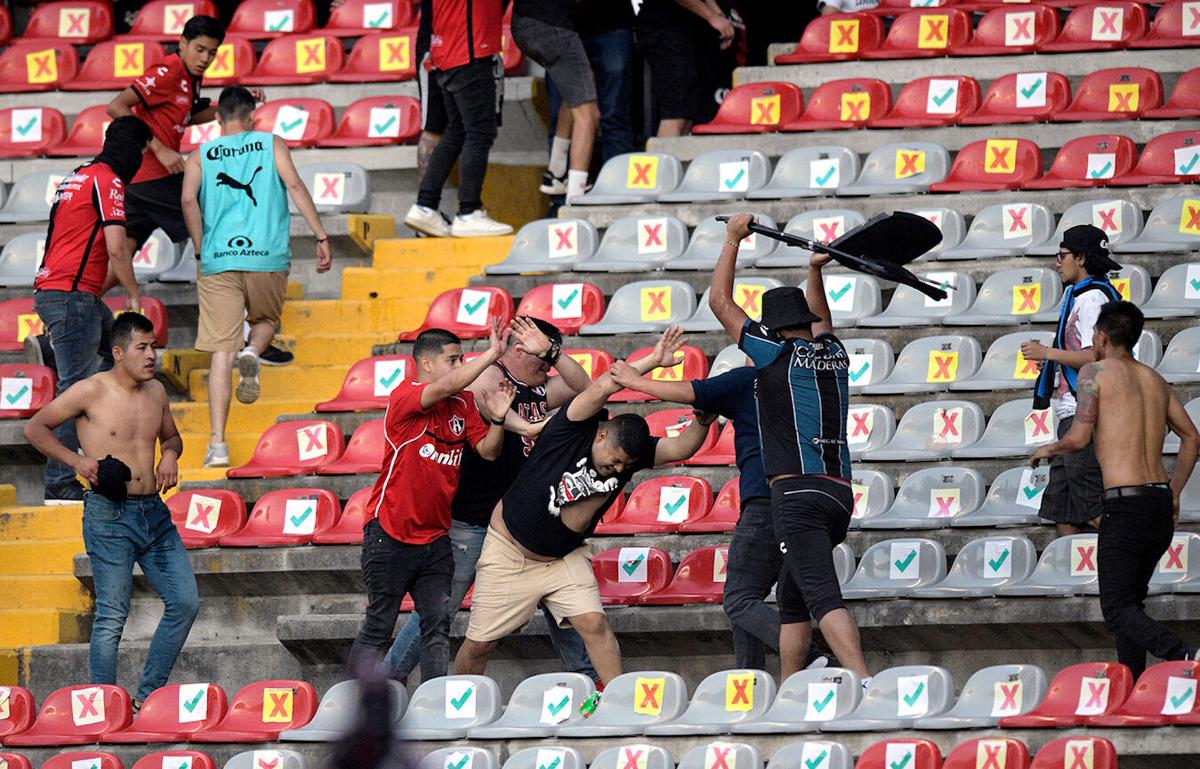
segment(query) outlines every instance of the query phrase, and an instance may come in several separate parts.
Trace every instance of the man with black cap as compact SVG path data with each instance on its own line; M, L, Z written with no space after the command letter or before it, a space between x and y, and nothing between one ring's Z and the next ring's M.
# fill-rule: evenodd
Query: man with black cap
M796 287L779 287L764 293L762 323L754 323L733 300L733 280L739 245L750 233L751 215L741 214L728 220L726 238L710 286L710 305L715 315L758 369L756 388L764 467L771 490L772 517L784 564L776 594L781 618L780 651L782 677L803 669L812 636L811 622L815 620L840 663L865 679L869 677L857 626L843 603L831 550L845 539L853 508L850 459L846 430L848 403L848 354L834 334L821 271L831 258L818 252L810 260L806 292Z
M1035 385L1034 409L1046 409L1056 393L1057 436L1060 440L1070 429L1076 412L1076 385L1079 369L1095 360L1092 342L1093 329L1102 307L1109 302L1120 301L1120 294L1107 278L1108 273L1122 268L1109 257L1107 235L1093 225L1078 225L1065 230L1056 258L1058 271L1066 288L1053 347L1032 341L1021 344L1021 352L1026 360L1038 362L1042 367ZM1094 530L1101 511L1103 484L1100 468L1092 447L1088 446L1078 453L1056 456L1050 464L1048 484L1042 498L1039 517L1055 522L1059 537Z

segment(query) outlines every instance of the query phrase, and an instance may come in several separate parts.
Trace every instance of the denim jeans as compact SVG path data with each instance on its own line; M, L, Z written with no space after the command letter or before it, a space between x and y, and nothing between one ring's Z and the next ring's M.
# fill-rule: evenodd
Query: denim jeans
M111 369L113 361L109 339L113 318L111 312L99 297L83 291L42 290L34 293L34 308L49 334L57 369L56 396L61 394L72 385L100 371ZM74 470L53 460L48 460L45 472L45 485L49 488L74 481L76 475ZM79 446L74 419L69 419L54 430L55 437L68 449L78 452Z
M766 647L778 652L781 622L779 612L764 601L780 574L782 559L776 538L768 498L755 498L747 501L742 508L729 548L729 563L723 605L732 627L736 666L740 668L761 669L766 666Z
M132 495L119 505L101 495L89 492L85 497L83 517L83 539L91 564L95 589L95 614L89 650L90 682L94 684L116 684L118 647L129 612L133 582L132 569L138 563L164 603L164 612L152 639L135 699L140 702L166 683L199 609L199 597L190 562L167 507L157 495Z
M583 42L591 64L596 86L598 106L601 115L599 143L602 163L620 154L637 151L636 138L633 131L630 107L632 100L632 63L634 47L633 33L631 29L614 29L601 33L584 37Z
M443 188L457 160L459 164L459 215L469 214L482 207L481 195L491 147L497 135L497 85L493 69L493 59L478 59L462 66L434 73L442 90L449 123L440 142L431 155L425 174L420 183L417 201L420 205L435 209L439 207Z

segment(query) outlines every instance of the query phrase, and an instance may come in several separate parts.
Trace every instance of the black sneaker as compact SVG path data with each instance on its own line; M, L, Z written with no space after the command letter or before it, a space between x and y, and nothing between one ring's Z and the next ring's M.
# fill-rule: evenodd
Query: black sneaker
M291 364L295 358L293 353L271 345L259 357L259 361L261 365L272 366L285 366Z
M552 196L559 195L565 195L567 191L567 175L555 176L551 171L547 170L543 174L542 181L539 190L544 194Z
M85 489L78 481L71 481L64 484L46 488L44 496L44 504L49 506L56 505L65 505L82 503L84 499Z

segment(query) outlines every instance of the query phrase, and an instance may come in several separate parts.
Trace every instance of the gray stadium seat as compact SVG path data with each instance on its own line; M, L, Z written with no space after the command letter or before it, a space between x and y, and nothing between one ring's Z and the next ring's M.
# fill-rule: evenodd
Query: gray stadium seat
M1088 585L1097 582L1097 534L1089 533L1072 535L1053 540L1045 548L1032 575L1027 579L1017 584L996 588L997 596L1065 596L1083 594Z
M574 264L574 270L584 272L644 272L662 268L663 264L682 255L688 242L687 229L681 221L673 217L640 217L632 216L616 220L606 230L604 236L592 257Z
M806 741L785 745L775 751L767 765L768 769L795 769L801 767L811 767L815 769L852 769L854 763L852 755L847 747L839 743L827 741L806 740Z
M947 150L940 144L925 142L907 142L882 145L870 153L863 165L862 173L854 183L837 191L838 196L871 196L875 195L925 192L931 184L941 181L947 176L950 166L950 160Z
M979 404L968 401L931 401L917 404L905 412L892 438L886 445L866 451L862 458L868 461L930 461L949 458L956 448L973 444L983 432L984 416ZM852 421L847 423L852 430Z
M308 769L309 765L303 754L290 750L267 749L269 750L253 750L237 753L224 764L223 769L259 769L263 766L270 766L274 769Z
M160 276L171 271L178 264L180 257L180 249L178 245L172 242L162 229L155 229L143 245L133 256L133 265L136 278L141 282L145 282L159 280Z
M842 589L843 597L849 600L896 598L909 596L915 588L936 584L946 577L946 554L942 543L931 539L915 538L885 540L871 546L863 556L853 577Z
M682 176L681 163L674 156L662 153L643 152L623 154L610 159L604 165L598 175L591 191L568 201L569 205L610 205L652 203L660 194L673 190L677 187Z
M406 765L412 766L415 762L416 769L499 769L499 762L496 756L491 750L484 748L458 746L460 747L438 749L423 755L418 761L410 762Z
M990 205L976 214L965 237L958 246L943 251L939 258L943 260L963 260L999 257L1014 257L1023 254L1031 245L1043 243L1051 236L1054 224L1053 214L1046 206L1027 201Z
M709 370L709 378L714 377L731 370L748 364L746 355L735 343L722 348L714 358Z
M835 330L853 327L862 320L878 314L882 307L882 290L879 282L875 277L859 274L824 274L824 284Z
M36 274L39 269L44 251L46 232L29 232L17 235L9 239L0 252L0 286L9 287L32 287Z
M1161 338L1156 332L1144 329L1132 352L1135 360L1152 367L1159 367L1163 357L1163 347Z
M1195 195L1183 195L1162 201L1152 210L1140 235L1132 240L1115 245L1113 251L1123 253L1178 252L1200 250L1200 202Z
M618 288L610 300L604 317L599 323L585 326L580 330L580 335L599 335L661 331L671 325L682 323L694 314L696 306L696 298L690 283L674 280L649 280L629 283Z
M585 219L541 219L524 225L517 233L507 256L503 262L485 267L485 273L491 275L503 275L527 273L556 273L571 269L577 263L586 260L592 256L600 239L594 226Z
M1109 279L1127 300L1141 306L1147 301L1151 293L1151 282L1149 274L1145 268L1138 265L1124 265L1121 270L1109 273ZM1044 322L1057 324L1061 313L1062 299L1053 306L1034 316L1034 322Z
M1128 200L1120 199L1109 199L1098 201L1085 201L1073 205L1060 217L1058 225L1051 237L1043 243L1033 245L1026 250L1026 254L1032 256L1054 256L1057 252L1065 231L1071 227L1083 224L1089 224L1103 229L1108 236L1110 249L1133 240L1141 233L1143 226L1143 216L1141 208Z
M682 255L663 265L666 270L712 270L715 266L726 238L727 226L725 222L719 221L714 217L709 217L700 222L694 229L686 249ZM780 245L779 241L751 233L739 246L737 266L741 268L753 267L759 259L774 253ZM754 214L755 218L760 224L773 228L777 226L771 217L761 214Z
M516 751L503 763L503 769L586 769L587 765L579 751L574 748L562 746L548 746L544 747L532 747Z
M675 769L675 763L671 754L665 748L644 744L628 744L604 750L595 757L590 765L590 769L628 769L632 766L638 769Z
M1200 327L1191 327L1183 330L1173 336L1156 370L1169 382L1175 384L1200 382Z
M1053 344L1054 332L1029 330L1007 334L997 339L988 347L982 363L972 376L961 378L949 386L950 391L982 391L1032 389L1039 370L1034 362L1025 361L1020 354L1021 344L1028 341L1036 341L1048 346Z
M0 208L2 208L7 199L8 195L8 188L6 184L0 183Z
M847 439L852 459L858 460L867 452L881 448L892 441L896 428L895 418L890 407L876 404L851 404L848 409L847 426Z
M955 528L964 527L1002 527L1038 525L1041 521L1038 515L1042 496L1048 482L1048 468L1044 465L1038 468L1033 468L1023 465L1006 469L995 478L981 507L975 511L955 518L950 525Z
M642 734L648 726L673 720L683 713L687 705L687 689L684 680L676 673L665 671L642 671L622 674L606 685L603 698L592 715L581 723L561 726L557 733L557 738L588 737L606 737Z
M1034 321L1034 315L1057 304L1062 292L1061 280L1056 271L1042 268L1025 268L1004 270L993 273L984 281L970 310L944 319L944 325L1015 325Z
M553 736L560 724L581 722L584 718L579 712L579 706L596 690L593 681L581 673L561 672L533 676L522 681L512 693L502 716L496 722L471 728L468 732L469 739L493 739L497 740L548 737Z
M730 149L705 152L691 161L681 182L676 189L658 195L657 200L662 203L726 201L743 199L748 191L762 188L771 176L770 164L765 154L758 151Z
M192 242L188 240L184 245L179 259L171 269L158 275L156 279L160 282L169 283L195 283L197 279L197 272L198 264Z
M840 586L846 584L853 575L855 568L856 558L853 550L849 544L843 541L834 547L832 551L835 571Z
M1193 593L1200 592L1200 533L1176 531L1167 552L1161 557L1149 585L1150 595L1179 592L1184 593Z
M1054 412L1054 400L1046 411L1034 413L1033 402L1030 398L1010 401L1000 405L992 414L982 437L974 444L954 450L951 455L956 459L979 459L1028 456L1040 445L1057 439L1056 427L1057 421Z
M297 172L311 195L318 212L340 214L369 212L371 203L370 178L367 169L358 164L346 162L323 162L298 167ZM294 214L299 212L289 197L289 211Z
M1193 472L1182 491L1180 497L1180 522L1195 522L1200 521L1200 472Z
M932 716L918 719L914 725L917 730L957 730L979 728L995 728L1002 717L1025 714L1038 705L1045 696L1048 684L1045 672L1035 665L1009 664L986 667L974 673L964 686L955 706L942 716Z
M761 314L761 297L766 291L783 285L782 281L770 277L737 276L734 282L734 300L756 321ZM709 302L710 289L706 289L693 316L681 325L685 332L721 331L723 327L712 311Z
M941 583L911 591L914 598L981 598L994 596L997 587L1018 583L1026 579L1032 574L1037 562L1037 551L1031 540L1021 536L992 536L968 542L962 546L945 579Z
M956 246L961 243L966 234L967 228L963 214L956 209L940 207L906 209L911 213L922 216L936 225L942 233L942 241L917 259L919 260L939 260L943 252Z
M0 209L0 223L35 222L44 222L49 220L49 214L58 185L69 173L64 171L54 172L42 171L24 174L13 184L8 197Z
M772 178L764 187L748 192L746 198L752 200L767 200L814 197L836 194L837 188L851 184L859 176L860 164L858 154L846 147L829 145L805 147L789 150L777 162Z
M693 693L687 709L680 717L669 722L648 726L645 730L646 736L695 735L710 735L728 733L732 725L754 720L767 712L776 697L776 685L774 680L765 670L739 670L715 672L702 680Z
M944 714L954 702L954 684L950 673L944 667L913 665L887 669L875 675L871 680L867 691L857 710L846 717L822 725L823 732L883 731L912 728L916 719Z
M1185 410L1188 415L1192 420L1194 424L1200 425L1200 396L1189 401L1184 404ZM1180 444L1179 437L1172 431L1168 431L1167 435L1164 441L1164 453L1171 454L1177 454L1179 450Z
M337 741L353 728L360 713L359 684L355 679L337 683L329 689L321 699L316 713L311 721L303 727L282 732L279 737L279 741L325 742ZM406 709L408 701L407 689L397 681L388 681L393 701L390 729L396 729Z
M957 467L937 467L923 469L911 474L903 481L892 505L884 512L876 516L861 519L858 526L863 529L907 529L912 530L946 528L957 515L968 513L978 508L985 494L983 478L976 469Z
M1150 298L1140 309L1147 318L1188 317L1200 314L1200 262L1172 265L1160 275Z
M860 394L867 385L886 379L892 372L895 359L895 354L887 340L855 338L842 340L849 357L849 389L852 394Z
M714 741L694 748L688 751L679 762L678 769L763 769L764 759L762 754L756 746L742 743Z
M732 730L736 734L811 733L817 731L821 724L846 716L858 707L862 694L862 686L858 675L848 669L831 667L811 670L803 670L793 674L784 681L771 708L759 719L735 725Z
M901 350L890 375L884 379L864 388L863 392L868 395L887 394L907 394L944 392L958 379L972 375L978 369L982 355L979 343L973 337L960 335L943 335L921 338L911 341Z
M862 327L878 327L889 328L934 325L939 324L943 318L966 312L975 301L976 289L974 281L968 274L960 272L928 272L920 275L924 278L930 280L947 289L947 299L936 300L908 286L897 285L888 306L880 314L860 320L857 324Z
M801 237L825 243L829 243L864 223L866 219L860 212L848 209L821 209L808 211L797 215L787 222L784 231ZM807 267L812 254L810 250L797 247L780 246L773 254L757 259L754 265L759 268L784 268Z
M402 720L394 732L402 740L447 740L464 738L471 727L491 723L499 717L502 702L499 688L494 680L483 676L459 675L441 677L422 682L412 697Z
M854 506L850 528L858 528L860 521L878 516L891 507L894 500L893 479L888 475L880 471L855 468L852 471L852 488L854 496Z

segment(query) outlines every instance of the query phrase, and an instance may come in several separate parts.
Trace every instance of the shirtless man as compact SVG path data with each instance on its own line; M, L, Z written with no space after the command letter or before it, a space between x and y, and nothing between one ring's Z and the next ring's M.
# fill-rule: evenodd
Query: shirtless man
M43 454L72 468L91 485L83 506L83 540L92 565L95 593L95 615L89 651L90 683L116 684L118 647L130 606L133 564L139 563L166 606L150 646L134 704L139 706L152 691L165 685L198 611L199 600L194 576L178 532L159 493L176 486L182 441L173 419L164 387L154 379L155 337L152 323L140 314L126 312L113 321L111 336L114 367L74 384L31 419L24 432L26 439ZM68 420L75 420L82 454L73 453L51 431ZM155 463L156 443L161 447L161 459Z
M1176 634L1144 613L1143 603L1156 565L1171 542L1178 517L1180 493L1191 474L1196 461L1200 435L1177 397L1158 373L1133 359L1132 348L1141 335L1144 318L1135 305L1123 301L1107 303L1100 309L1092 337L1097 360L1079 371L1078 408L1071 429L1060 441L1040 447L1030 458L1031 467L1059 455L1080 451L1093 442L1105 488L1100 512L1103 516L1098 537L1098 562L1100 599L1104 618L1115 636L1119 661L1129 667L1136 679L1145 669L1147 651L1163 660L1196 659L1197 649L1186 645ZM1180 437L1180 449L1169 481L1162 460L1162 448L1167 425Z

